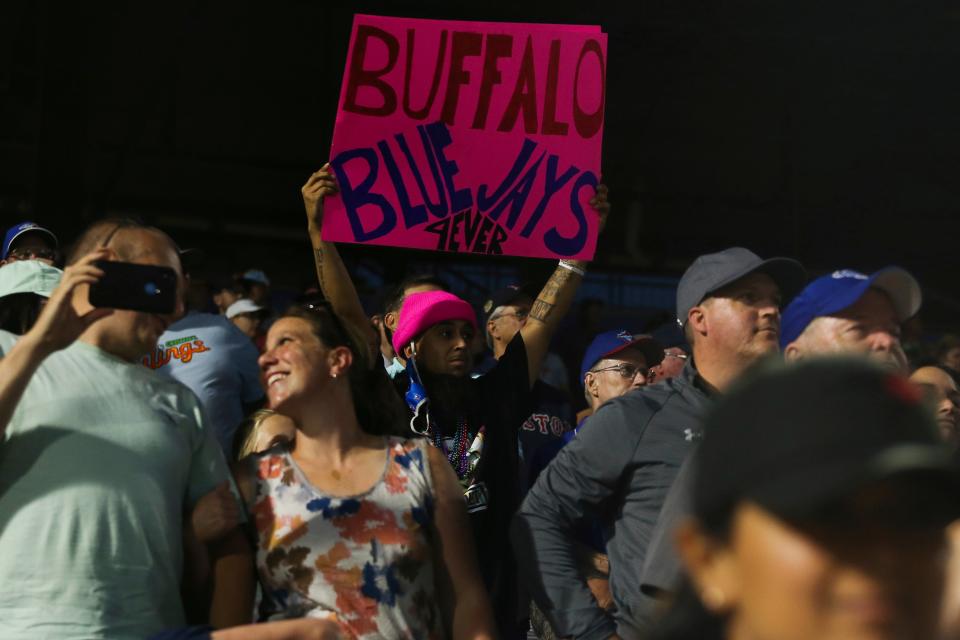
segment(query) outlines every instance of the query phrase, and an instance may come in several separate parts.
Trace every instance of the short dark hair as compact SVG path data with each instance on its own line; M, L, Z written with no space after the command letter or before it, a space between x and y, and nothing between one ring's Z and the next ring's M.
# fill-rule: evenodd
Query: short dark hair
M135 218L123 218L116 217L102 219L91 224L77 239L71 246L67 254L66 264L70 265L99 247L110 246L121 260L131 261L139 255L138 244L130 241L124 237L129 230L140 231L145 231L156 234L164 238L179 257L179 250L176 244L168 234L160 229L146 224Z

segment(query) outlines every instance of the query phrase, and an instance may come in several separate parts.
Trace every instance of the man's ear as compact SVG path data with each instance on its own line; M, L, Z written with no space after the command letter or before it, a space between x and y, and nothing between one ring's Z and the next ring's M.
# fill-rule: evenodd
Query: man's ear
M405 360L408 360L413 357L414 353L414 348L411 343L403 347L403 355Z
M492 337L490 338L496 338L496 332L495 334L496 325L495 320L492 319L487 321L486 325L486 329L487 333Z
M707 334L708 324L704 307L702 305L698 305L689 310L687 320L687 325L698 335L706 336Z
M783 353L784 360L787 362L798 362L804 358L803 350L798 346L797 341L793 341L784 348Z
M585 375L584 380L584 385L589 395L595 398L599 397L598 382L597 376L592 372L588 371Z
M398 324L398 313L394 311L387 311L383 316L383 322L388 329L392 332L395 332Z

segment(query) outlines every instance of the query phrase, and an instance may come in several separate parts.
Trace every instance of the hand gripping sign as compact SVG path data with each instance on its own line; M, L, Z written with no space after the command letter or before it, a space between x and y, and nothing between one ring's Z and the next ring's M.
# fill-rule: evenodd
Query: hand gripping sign
M327 200L321 235L328 241L397 246L454 252L580 259L591 259L596 245L598 218L587 207L599 181L605 90L606 37L598 27L424 20L355 15L334 134L331 162L341 193Z

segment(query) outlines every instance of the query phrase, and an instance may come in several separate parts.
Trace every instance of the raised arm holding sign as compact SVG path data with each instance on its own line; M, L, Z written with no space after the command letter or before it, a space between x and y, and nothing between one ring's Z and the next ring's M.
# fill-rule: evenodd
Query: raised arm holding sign
M312 175L301 189L308 220L308 232L313 246L318 282L324 295L342 317L349 319L362 329L371 347L371 353L375 353L378 337L371 324L366 318L354 285L334 243L323 240L319 232L324 218L324 199L338 192L337 182L329 170L329 163ZM528 321L521 330L526 346L530 386L537 380L542 362L547 353L554 333L569 309L589 262L562 260L539 294L531 310ZM588 204L596 211L598 230L603 231L610 208L607 186L601 184Z
M411 359L394 380L400 394L413 400L410 418L450 462L463 489L484 582L490 594L501 637L517 637L517 566L506 535L519 495L518 433L529 412L530 393L553 335L576 294L609 208L606 188L599 183L604 96L605 36L595 27L448 22L356 16L330 161L310 177L302 190L321 290L337 311L375 337L334 243L348 242L478 254L557 258L561 261L531 307L529 319L490 372L472 379L469 347L476 329L474 313L467 303L447 293L412 293L402 309L393 345Z
M301 193L307 216L308 232L314 252L314 257L318 283L326 299L330 301L339 316L349 321L361 330L372 355L378 352L379 337L367 318L349 273L344 264L334 243L323 241L320 230L323 222L324 208L324 200L327 196L338 192L336 181L329 171L329 164L325 164L321 169L311 175L301 189ZM375 363L377 359L371 358L370 363Z

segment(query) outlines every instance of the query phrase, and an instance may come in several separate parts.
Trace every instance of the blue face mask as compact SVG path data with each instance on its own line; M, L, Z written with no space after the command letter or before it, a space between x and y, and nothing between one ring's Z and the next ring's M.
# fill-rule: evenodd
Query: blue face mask
M413 432L424 436L428 435L430 422L429 413L429 400L426 389L421 380L415 363L415 359L413 353L407 361L406 369L409 381L409 386L405 394L405 400L408 406L413 412L413 416L410 421L410 427ZM424 422L426 426L422 430L418 429L415 423L420 417L421 410L424 415Z

